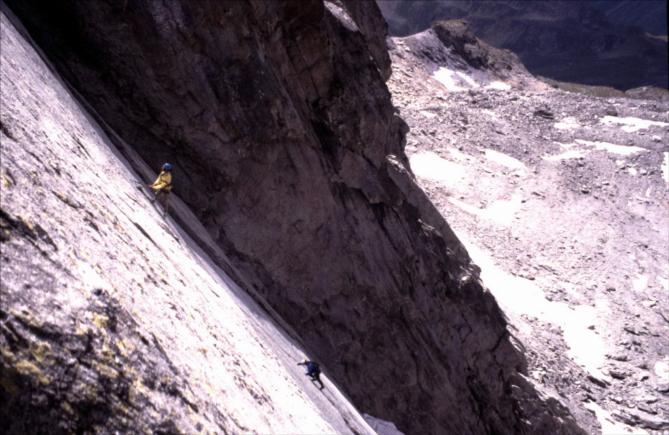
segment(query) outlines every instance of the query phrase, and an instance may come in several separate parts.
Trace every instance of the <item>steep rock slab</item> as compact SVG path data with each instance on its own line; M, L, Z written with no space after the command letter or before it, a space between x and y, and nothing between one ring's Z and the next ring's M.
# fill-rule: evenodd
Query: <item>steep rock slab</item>
M299 346L267 318L266 314L206 259L170 220L164 221L134 184L135 177L111 151L108 139L87 116L2 13L0 18L2 52L0 59L0 189L0 429L6 434L45 433L374 433L357 412L327 379L322 393L308 382L294 362L303 356Z
M525 362L509 341L505 320L491 295L484 291L463 247L411 178L402 149L406 127L395 115L379 61L370 53L368 27L359 17L376 12L358 4L358 11L346 2L312 1L286 2L244 1L228 2L70 2L51 9L36 2L10 2L66 78L86 97L99 114L154 167L166 159L176 163L177 194L184 198L235 263L241 274L290 322L333 376L366 412L395 423L401 430L412 433L578 433L558 408L547 406L521 377Z

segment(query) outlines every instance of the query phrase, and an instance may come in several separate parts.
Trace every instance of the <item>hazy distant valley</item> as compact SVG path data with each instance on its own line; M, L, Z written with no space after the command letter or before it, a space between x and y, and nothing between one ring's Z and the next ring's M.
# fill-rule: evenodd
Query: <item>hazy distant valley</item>
M433 21L444 19L466 19L477 36L493 46L512 50L532 73L561 81L608 86L623 90L650 85L665 88L669 87L666 29L666 1L587 1L583 2L561 1L462 1L445 0L431 1L379 0L379 4L389 25L391 35L404 36L427 29Z

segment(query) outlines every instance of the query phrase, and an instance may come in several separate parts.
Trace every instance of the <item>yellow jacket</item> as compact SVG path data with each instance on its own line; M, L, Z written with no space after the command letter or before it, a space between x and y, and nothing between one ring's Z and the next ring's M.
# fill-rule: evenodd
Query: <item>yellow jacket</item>
M171 172L161 171L154 183L150 186L153 191L159 191L170 192L172 188L172 177Z

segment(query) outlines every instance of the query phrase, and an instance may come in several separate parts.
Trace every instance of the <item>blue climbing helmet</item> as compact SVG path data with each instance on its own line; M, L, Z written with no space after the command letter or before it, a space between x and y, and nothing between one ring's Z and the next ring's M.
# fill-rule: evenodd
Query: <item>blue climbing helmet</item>
M172 164L168 163L164 163L162 166L162 170L167 171L171 171L172 169Z

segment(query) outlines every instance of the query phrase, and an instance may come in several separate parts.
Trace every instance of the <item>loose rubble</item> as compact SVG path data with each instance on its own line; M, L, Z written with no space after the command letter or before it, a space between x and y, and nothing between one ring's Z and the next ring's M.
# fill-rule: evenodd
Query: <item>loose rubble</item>
M482 271L482 279L505 310L530 359L529 372L535 382L554 389L563 403L567 404L581 426L594 433L609 424L635 432L669 430L668 380L665 367L669 357L669 232L667 158L669 147L669 101L598 97L558 90L530 76L520 65L513 66L513 73L504 75L492 68L477 69L448 48L424 45L430 31L392 41L393 74L389 83L396 106L410 127L406 151L417 180L463 242ZM450 86L433 73L446 66L466 72L471 77L482 77L483 82ZM486 88L485 83L497 80L510 84L508 90Z

